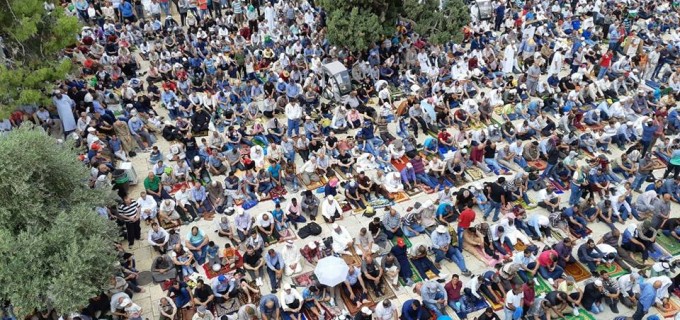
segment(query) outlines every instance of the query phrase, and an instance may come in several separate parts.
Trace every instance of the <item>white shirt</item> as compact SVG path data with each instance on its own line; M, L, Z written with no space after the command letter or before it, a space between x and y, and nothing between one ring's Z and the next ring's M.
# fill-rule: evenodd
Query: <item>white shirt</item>
M141 211L143 214L146 210L150 210L152 212L156 212L158 207L156 202L153 197L147 195L144 199L141 197L137 199L137 203L141 206Z
M302 109L299 104L292 104L290 103L285 106L285 114L287 119L292 120L298 120L301 118L302 114Z
M618 281L620 289L622 293L627 295L627 292L639 293L640 291L639 285L636 281L634 284L631 280L633 276L633 274L628 274L620 277L619 277Z
M161 203L160 208L160 212L167 213L172 213L176 210L175 209L176 204L174 200L170 199L166 200L163 200ZM165 203L169 201L169 205Z
M334 199L329 202L328 199L327 199L322 202L322 210L321 212L323 216L329 219L335 215L336 210L341 216L343 212L343 211L337 200Z
M290 293L286 293L286 290L282 290L280 294L280 298L282 309L285 311L290 311L294 309L289 308L288 305L292 303L296 300L298 300L301 305L303 301L301 294L295 289L290 289Z
M353 241L353 238L349 232L344 226L340 226L341 230L339 234L337 231L333 230L332 232L333 246L335 251L340 251L344 249L349 243Z
M283 259L285 264L289 265L301 262L300 261L301 255L299 250L294 246L293 247L289 247L286 245L281 251L281 255Z
M506 293L505 304L504 303L505 308L509 308L508 307L511 303L515 308L523 306L522 305L523 296L523 292L516 294L514 293L512 289Z
M376 305L375 310L373 315L373 319L378 320L390 320L394 318L394 313L396 312L395 305L393 304L386 308L383 304L382 302L381 302Z
M158 227L158 231L153 231L155 230L151 229L148 231L148 237L147 239L149 243L153 246L159 245L153 240L164 239L163 244L167 243L168 239L169 241L169 236L168 232L164 229L160 227Z
M191 198L189 190L182 192L182 190L180 190L176 192L175 197L176 200L179 205L183 205L184 206L188 205Z

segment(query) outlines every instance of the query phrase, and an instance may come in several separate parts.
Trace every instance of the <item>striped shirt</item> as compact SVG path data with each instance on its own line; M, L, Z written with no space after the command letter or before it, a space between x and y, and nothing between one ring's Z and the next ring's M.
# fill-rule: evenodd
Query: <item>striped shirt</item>
M119 205L118 208L118 213L122 216L129 218L134 217L137 213L139 206L139 205L136 200L132 200L128 206L124 203Z

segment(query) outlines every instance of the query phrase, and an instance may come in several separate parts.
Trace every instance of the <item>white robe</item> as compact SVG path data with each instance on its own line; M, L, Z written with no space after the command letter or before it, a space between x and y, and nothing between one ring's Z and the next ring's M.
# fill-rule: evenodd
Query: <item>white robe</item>
M515 64L516 55L516 51L514 47L514 45L507 45L504 51L504 55L502 65L502 69L503 73L508 74L512 73L513 72L513 68Z
M560 52L556 52L553 57L552 63L551 64L548 70L548 76L552 75L553 74L558 74L562 68L564 63L564 59L561 53Z
M301 255L299 250L295 246L291 247L286 246L282 249L281 254L285 265L284 272L286 275L290 275L300 273L303 269L301 261ZM291 268L293 264L295 264L295 268Z
M55 97L53 97L53 102L56 108L59 115L60 120L62 121L62 125L64 132L73 131L77 129L76 121L73 112L73 107L75 106L75 102L66 95L62 95L62 99L58 99Z
M333 242L332 247L333 251L339 254L349 254L349 251L347 249L347 245L353 241L353 237L351 236L349 232L344 226L340 226L341 232L339 233L334 230L332 232L332 236Z

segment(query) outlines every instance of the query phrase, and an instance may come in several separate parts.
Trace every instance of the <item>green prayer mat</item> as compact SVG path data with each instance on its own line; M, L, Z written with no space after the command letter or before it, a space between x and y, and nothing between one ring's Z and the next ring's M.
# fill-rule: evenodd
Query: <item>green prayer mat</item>
M412 246L412 244L409 238L405 237L401 237L403 239L406 246L406 247L410 249ZM397 246L397 240L399 237L394 237L391 241L391 242L393 246Z
M411 280L415 283L420 282L423 280L418 271L415 267L410 261L409 264L412 274ZM403 277L399 277L399 284L402 286L406 286L406 282L401 278Z
M596 318L591 314L587 311L586 312L583 308L579 308L579 314L580 315L576 316L572 314L568 315L563 318L565 320L596 320Z
M604 264L601 264L597 266L596 270L599 274L600 271L606 271L609 275L612 278L616 278L623 275L630 273L624 269L617 263L612 263L610 267L608 267Z
M536 276L533 279L528 281L534 281L534 287L536 295L537 296L553 291L553 289L551 285L541 277Z
M675 256L680 255L680 242L674 238L666 236L666 235L660 233L657 236L656 242L672 256Z

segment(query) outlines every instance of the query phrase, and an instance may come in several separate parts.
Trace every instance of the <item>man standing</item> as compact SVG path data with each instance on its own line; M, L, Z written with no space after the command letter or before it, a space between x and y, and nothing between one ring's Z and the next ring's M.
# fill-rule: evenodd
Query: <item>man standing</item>
M62 94L61 90L55 90L54 95L52 99L53 103L56 108L59 115L59 119L62 121L62 125L65 137L68 137L69 134L75 131L77 127L75 118L73 112L75 106L75 102L68 96Z

